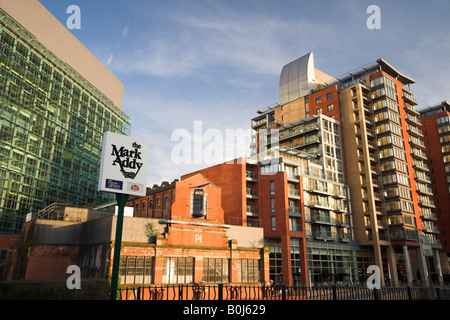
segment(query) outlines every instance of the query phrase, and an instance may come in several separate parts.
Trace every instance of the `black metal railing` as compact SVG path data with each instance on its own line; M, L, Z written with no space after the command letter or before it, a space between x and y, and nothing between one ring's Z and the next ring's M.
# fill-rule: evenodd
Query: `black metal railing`
M366 287L358 286L324 286L313 287L278 285L273 286L259 285L229 285L221 284L201 285L182 284L178 285L162 285L140 286L122 288L118 289L117 295L117 299L122 300L182 300L272 300L450 300L450 287L434 287L433 289L421 287L386 287L378 289L370 289Z

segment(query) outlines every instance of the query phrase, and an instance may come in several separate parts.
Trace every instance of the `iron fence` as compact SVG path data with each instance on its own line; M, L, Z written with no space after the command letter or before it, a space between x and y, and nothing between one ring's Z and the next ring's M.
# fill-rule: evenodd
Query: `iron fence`
M222 284L200 285L193 285L182 284L178 285L162 285L140 286L121 288L117 290L117 299L122 300L164 300L168 301L203 300L308 300L450 300L450 287L434 287L433 289L421 287L388 287L377 289L370 289L366 287L358 286L338 286L314 287L278 285L274 286L258 285L228 285Z

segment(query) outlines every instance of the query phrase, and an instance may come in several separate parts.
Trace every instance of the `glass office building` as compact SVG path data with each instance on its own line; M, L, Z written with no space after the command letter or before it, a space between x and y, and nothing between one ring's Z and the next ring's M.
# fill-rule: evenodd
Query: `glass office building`
M54 203L62 203L74 206L100 203L112 200L110 194L97 193L97 185L103 135L104 131L112 131L129 135L130 131L130 119L121 109L79 73L52 52L1 8L0 11L0 234L15 234L19 232L26 214L30 212L34 213Z

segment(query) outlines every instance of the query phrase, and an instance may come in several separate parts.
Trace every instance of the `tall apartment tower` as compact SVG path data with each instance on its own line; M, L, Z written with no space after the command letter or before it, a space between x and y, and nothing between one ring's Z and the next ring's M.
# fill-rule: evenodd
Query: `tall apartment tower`
M107 131L130 134L130 118L122 112L123 84L98 60L54 17L36 0L0 0L0 234L18 234L26 214L30 212L36 212L54 203L62 203L73 206L101 203L112 199L106 195L96 193L103 135Z
M427 162L430 170L429 177L433 188L425 190L430 194L433 194L435 201L435 207L429 215L430 219L437 220L437 227L431 223L423 225L431 232L437 233L437 239L442 244L441 259L446 261L450 255L450 162L450 104L447 100L435 105L419 109L420 114L419 119L422 124L423 135L422 140L426 147Z
M387 280L394 284L400 281L411 282L419 279L427 281L426 261L420 250L420 238L425 237L429 239L435 252L433 262L437 271L441 268L438 250L441 246L430 226L434 228L432 211L434 204L426 161L425 146L422 141L421 124L417 117L420 113L415 110L416 103L410 87L414 80L400 73L382 58L338 77L330 76L314 68L313 52L285 65L280 76L280 102L265 110L258 111L259 115L252 119L252 128L256 130L253 146L255 155L268 153L262 148L268 131L283 130L301 120L313 116L325 115L340 123L340 137L342 144L342 158L337 157L336 150L331 149L318 151L301 147L303 151L315 154L324 165L324 174L331 177L335 174L349 187L354 238L364 248L370 248L373 253L374 262L384 273L383 283ZM292 141L289 146L298 150L299 145Z

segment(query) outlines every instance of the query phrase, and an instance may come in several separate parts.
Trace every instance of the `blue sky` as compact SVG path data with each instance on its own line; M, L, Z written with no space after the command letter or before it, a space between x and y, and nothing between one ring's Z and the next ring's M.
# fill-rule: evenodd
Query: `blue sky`
M149 140L151 151L148 180L148 186L179 178L183 174L211 165L210 163L190 164L175 164L170 153L179 142L170 140L174 131L184 129L193 134L195 121L202 121L202 130L217 129L225 135L226 130L248 130L257 110L278 102L278 83L281 70L284 65L312 51L315 58L315 67L333 76L338 76L382 57L400 71L416 80L412 88L420 107L450 100L450 0L415 1L337 0L304 1L298 0L97 0L39 0L64 26L69 15L65 12L69 5L79 5L81 12L81 30L70 30L96 57L106 65L125 86L123 109L132 119L132 135ZM381 30L369 30L365 23L370 15L365 12L370 5L379 5L381 12ZM233 154L245 156L246 146L239 146Z

